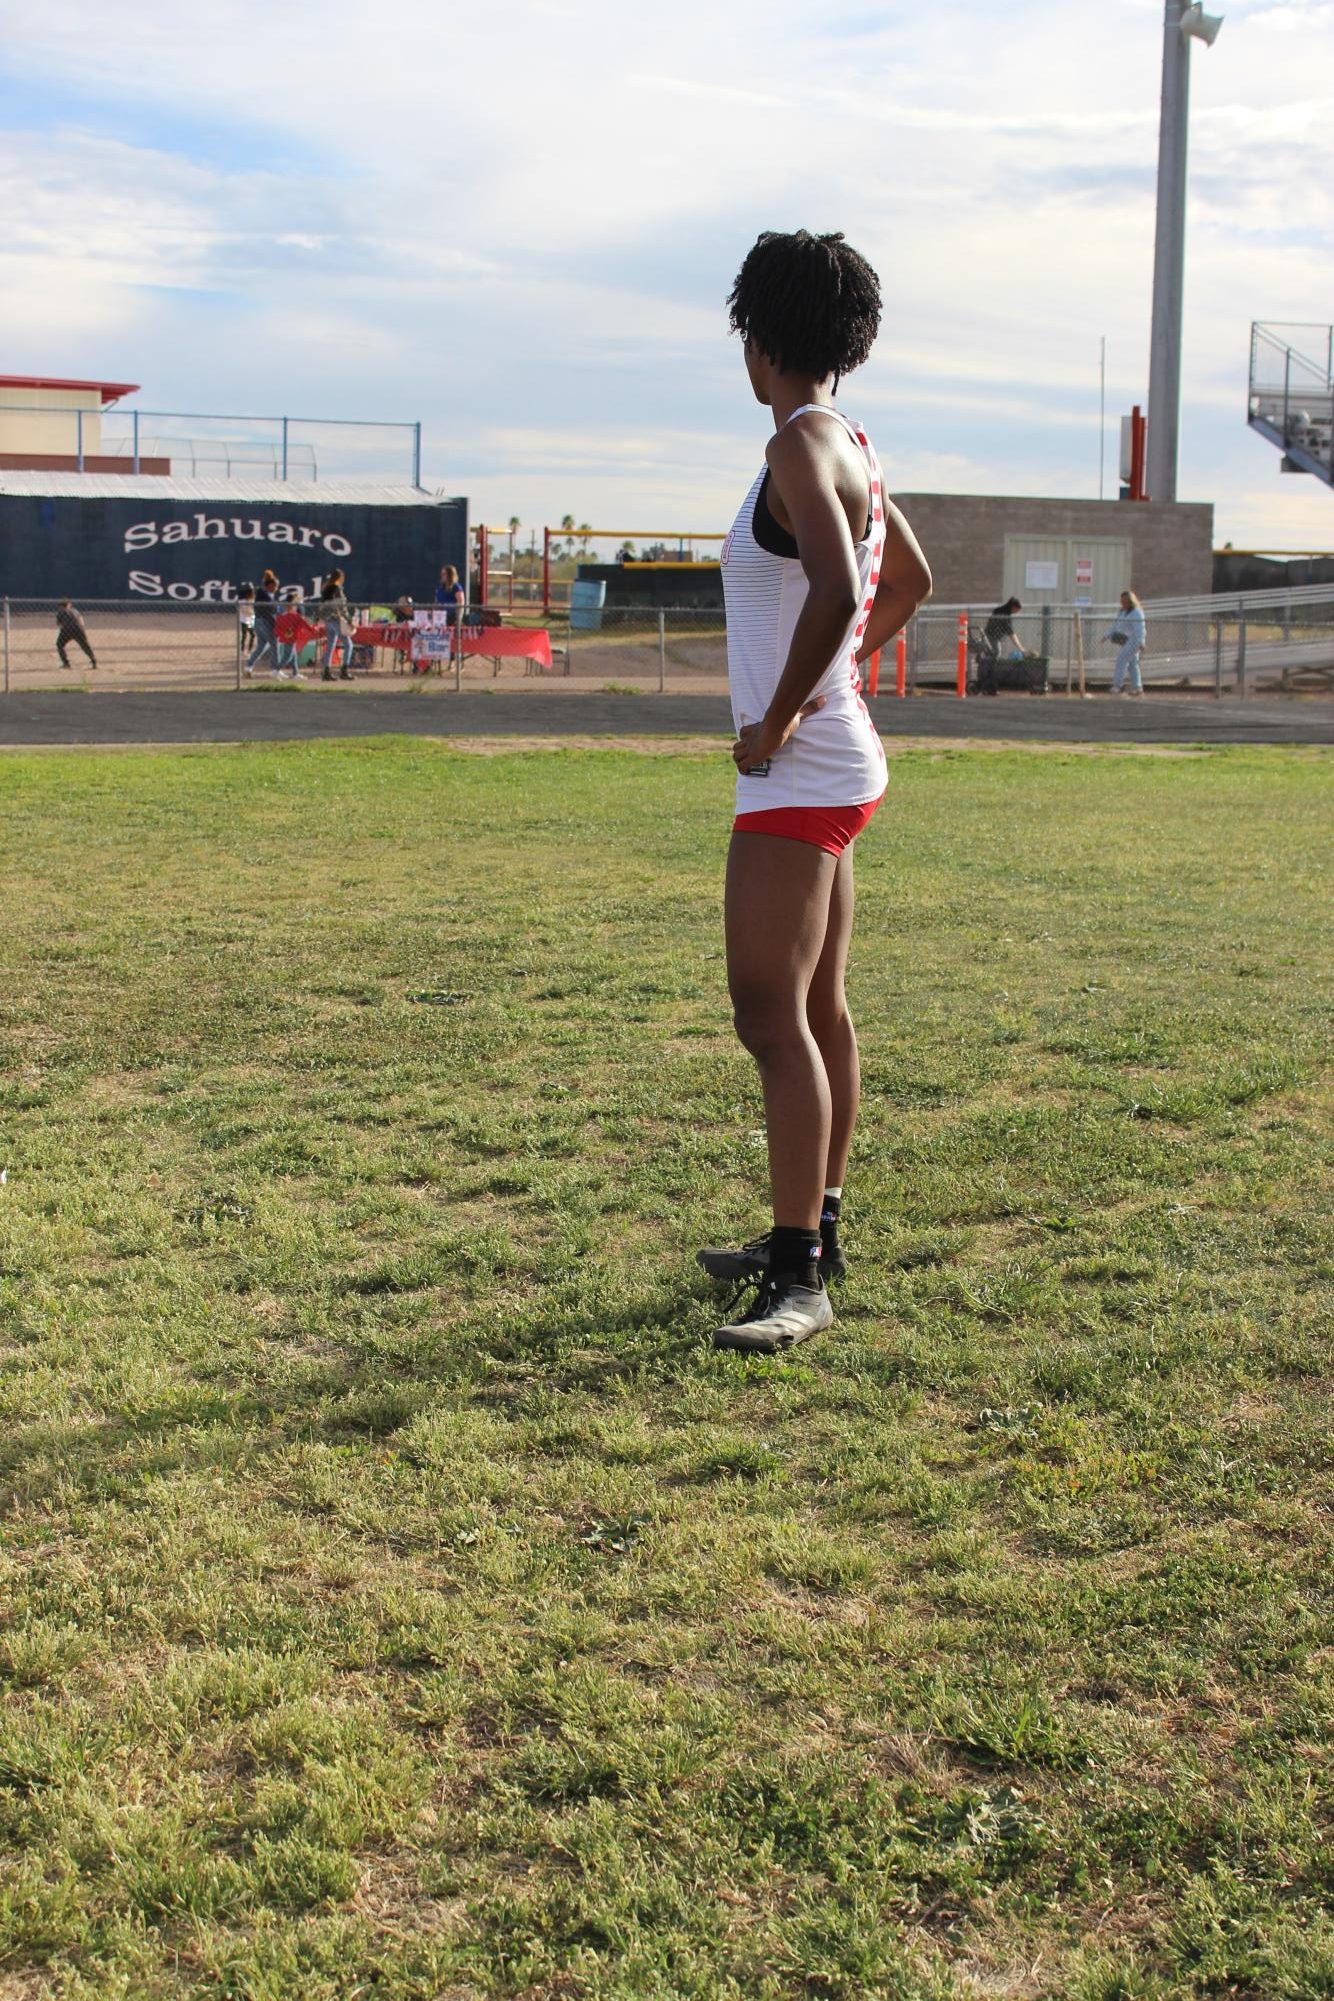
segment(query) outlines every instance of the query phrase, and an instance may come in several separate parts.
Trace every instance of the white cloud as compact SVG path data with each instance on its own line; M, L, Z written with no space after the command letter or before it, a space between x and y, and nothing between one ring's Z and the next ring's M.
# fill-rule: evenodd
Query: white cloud
M93 0L47 0L10 31L7 62L39 105L71 101L62 127L19 135L0 151L0 283L11 302L9 365L31 371L127 369L151 402L289 408L320 398L333 415L422 414L438 483L474 489L495 518L533 515L561 487L561 512L707 513L723 524L764 433L725 333L723 301L741 253L760 226L842 227L881 269L888 308L880 348L846 399L872 415L896 483L1086 491L1096 474L1097 342L1108 336L1110 418L1146 392L1161 0L1080 11L1059 0L930 9L893 0L867 20L786 0L680 1L671 23L600 0L516 0L502 13L384 0L371 17L353 0L195 9L141 0L111 37ZM1316 519L1332 496L1279 481L1276 457L1243 431L1249 320L1329 318L1328 255L1334 205L1334 5L1235 1L1216 47L1193 57L1192 206L1188 254L1183 493L1219 499L1221 521Z

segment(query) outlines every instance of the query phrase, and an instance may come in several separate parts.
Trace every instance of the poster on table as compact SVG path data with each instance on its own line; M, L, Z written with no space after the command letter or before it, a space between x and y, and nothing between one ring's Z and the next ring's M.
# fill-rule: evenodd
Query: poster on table
M451 656L451 634L452 614L446 609L421 609L414 612L413 619L412 657L416 659L445 660Z

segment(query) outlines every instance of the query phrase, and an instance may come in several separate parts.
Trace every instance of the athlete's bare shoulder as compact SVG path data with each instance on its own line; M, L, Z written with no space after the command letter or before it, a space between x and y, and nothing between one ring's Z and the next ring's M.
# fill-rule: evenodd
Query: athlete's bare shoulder
M783 516L800 509L803 495L819 492L838 502L848 519L854 541L860 537L869 502L870 478L866 457L840 416L826 405L799 412L777 431L766 447L766 458L782 511L774 510L781 526L791 525Z

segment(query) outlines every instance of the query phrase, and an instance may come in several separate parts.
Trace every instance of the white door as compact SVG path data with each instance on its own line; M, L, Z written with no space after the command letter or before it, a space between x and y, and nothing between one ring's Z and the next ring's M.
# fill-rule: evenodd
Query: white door
M1131 541L1101 537L1005 537L1003 596L1019 596L1026 611L1048 604L1070 604L1083 598L1096 605L1116 603L1122 590L1130 587Z
M1071 597L1074 602L1085 599L1098 606L1116 603L1122 591L1130 588L1131 546L1130 541L1105 538L1072 538L1070 542L1070 567Z

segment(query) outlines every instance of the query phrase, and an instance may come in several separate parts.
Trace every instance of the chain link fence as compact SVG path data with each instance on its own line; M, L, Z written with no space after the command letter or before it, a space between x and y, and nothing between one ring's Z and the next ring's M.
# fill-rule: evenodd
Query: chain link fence
M722 607L710 608L608 608L597 613L595 630L576 613L567 626L563 641L565 652L558 664L574 681L603 688L632 687L645 691L709 685L725 688L727 675L726 628Z
M318 637L293 650L258 652L252 629L241 625L237 604L138 600L80 603L76 627L58 602L0 599L0 691L19 692L62 687L143 691L233 689L265 685L279 675L319 681L324 651ZM486 630L464 613L470 649L461 661L433 659L428 687L538 684L640 692L726 689L726 628L722 608L602 609L588 617L516 609L501 621L509 630L542 629L550 635L551 665L485 653ZM1334 587L1146 605L1147 639L1139 666L1146 689L1230 696L1269 691L1334 692ZM1055 694L1108 690L1118 648L1104 636L1117 629L1118 608L1048 606L1014 615L1014 642L1027 658L1000 665L999 690ZM990 608L926 606L911 622L906 634L907 692L955 691L962 634L969 692L978 692ZM356 647L351 660L353 686L386 686L411 670L407 656L388 644ZM353 606L356 627L393 619L389 606ZM894 647L880 663L880 697L895 690ZM313 626L320 623L320 607L307 601L301 613Z
M58 601L14 599L0 601L0 668L5 692L25 692L54 687L104 687L145 691L185 688L218 689L236 686L242 637L235 605L136 601L82 601L75 609L77 625L64 613Z
M1224 696L1265 690L1316 691L1334 689L1334 590L1312 601L1260 593L1250 600L1199 599L1146 607L1146 641L1138 663L1144 687ZM1109 690L1120 643L1109 636L1121 629L1118 605L1095 607L1045 606L1013 615L1014 647L1003 641L998 649L1000 688L1064 694ZM989 680L985 629L992 608L925 607L908 628L908 689L956 686L961 629L967 641L967 684L971 693ZM1029 658L1008 658L1016 649Z

